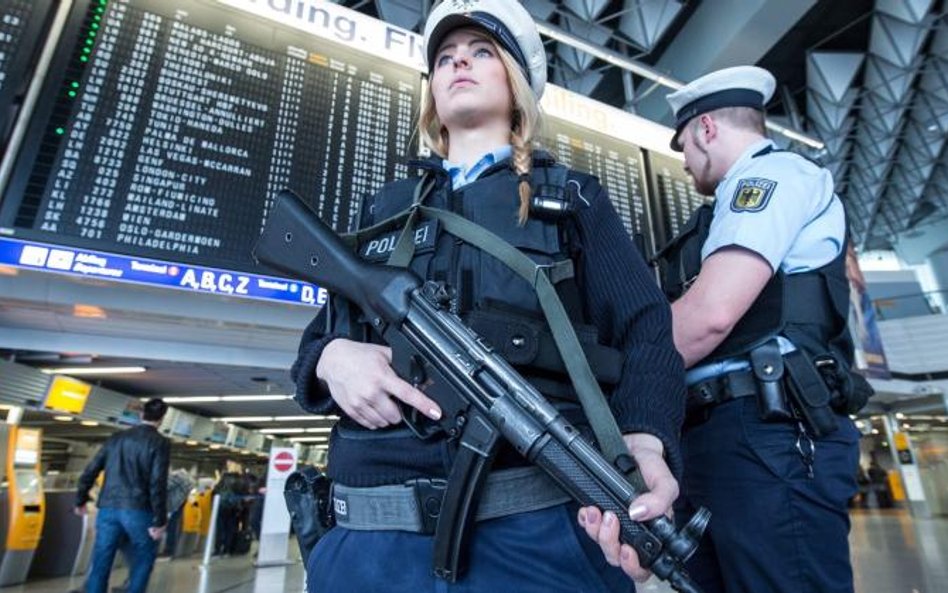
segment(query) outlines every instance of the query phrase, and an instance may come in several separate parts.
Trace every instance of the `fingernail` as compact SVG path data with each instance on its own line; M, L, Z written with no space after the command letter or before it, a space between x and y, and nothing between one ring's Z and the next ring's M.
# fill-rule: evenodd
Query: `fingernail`
M603 524L607 526L612 526L615 520L615 516L612 512L608 512L604 514L603 520Z
M631 507L629 511L629 517L633 520L635 520L647 513L647 507L643 505L636 505Z
M580 510L579 515L579 521L580 525L585 526L586 522L586 511L584 510Z
M428 413L431 418L435 420L439 420L441 417L441 411L435 408L430 408Z

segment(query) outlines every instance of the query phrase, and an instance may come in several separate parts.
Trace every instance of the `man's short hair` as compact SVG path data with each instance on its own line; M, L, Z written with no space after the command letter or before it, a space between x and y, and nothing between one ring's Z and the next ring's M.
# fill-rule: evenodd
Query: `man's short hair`
M169 406L160 398L152 398L145 403L143 409L143 420L150 422L160 421L164 416Z
M743 130L756 132L762 135L766 135L765 122L765 115L763 111L757 109L746 107L726 107L712 111L711 115L717 119L725 121L735 127Z

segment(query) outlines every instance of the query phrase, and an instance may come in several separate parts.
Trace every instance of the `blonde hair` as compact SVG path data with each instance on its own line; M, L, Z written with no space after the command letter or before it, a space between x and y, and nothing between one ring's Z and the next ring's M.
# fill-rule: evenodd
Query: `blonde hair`
M510 143L512 147L512 165L519 177L518 190L520 202L517 219L522 226L527 221L532 193L530 174L532 166L532 153L541 129L541 114L538 103L523 71L514 58L485 33L475 30L479 36L490 42L505 67L508 83L511 90L512 113L511 118ZM429 84L422 98L418 129L419 135L424 145L443 158L447 157L450 140L447 128L443 125L438 117L434 98Z

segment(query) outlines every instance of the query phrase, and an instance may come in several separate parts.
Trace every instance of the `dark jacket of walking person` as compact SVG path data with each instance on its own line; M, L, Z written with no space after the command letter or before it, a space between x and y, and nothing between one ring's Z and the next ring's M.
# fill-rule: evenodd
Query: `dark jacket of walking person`
M90 593L105 593L115 555L124 536L131 541L128 593L144 593L157 555L157 547L167 525L167 486L169 465L170 443L157 429L168 407L161 399L155 398L145 403L141 424L112 435L101 448L80 476L76 502L76 514L84 514L91 489L99 473L104 470L105 474L97 502L96 539L85 589Z

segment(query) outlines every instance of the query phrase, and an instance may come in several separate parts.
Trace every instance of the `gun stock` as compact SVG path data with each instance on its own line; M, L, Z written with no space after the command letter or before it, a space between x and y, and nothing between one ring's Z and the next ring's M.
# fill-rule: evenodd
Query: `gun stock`
M403 270L369 264L359 259L331 228L320 220L317 215L301 198L291 191L283 189L278 196L268 216L267 223L252 252L256 261L293 278L304 280L343 295L376 320L399 325L408 313L410 292L421 284L413 274Z

